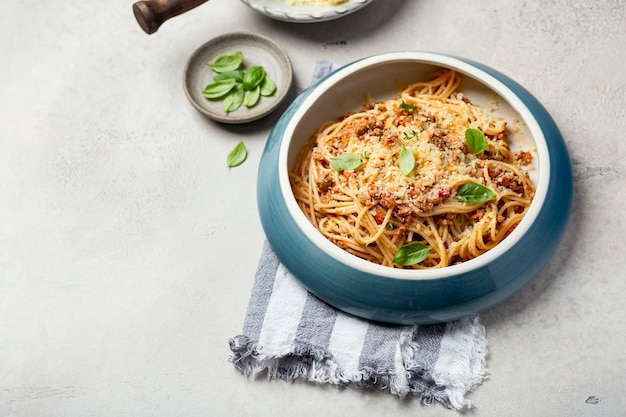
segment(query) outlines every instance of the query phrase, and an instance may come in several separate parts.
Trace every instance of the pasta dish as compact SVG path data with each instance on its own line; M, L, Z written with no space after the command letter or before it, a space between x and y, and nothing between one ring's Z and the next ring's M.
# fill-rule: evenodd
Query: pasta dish
M536 190L528 175L533 155L527 151L512 152L507 139L509 132L506 121L483 110L457 91L462 77L453 70L439 70L424 82L418 82L403 89L395 99L367 104L358 112L346 114L321 126L308 140L289 175L293 192L300 208L314 226L331 242L352 254L374 263L397 268L441 268L475 258L494 247L513 231L528 210Z

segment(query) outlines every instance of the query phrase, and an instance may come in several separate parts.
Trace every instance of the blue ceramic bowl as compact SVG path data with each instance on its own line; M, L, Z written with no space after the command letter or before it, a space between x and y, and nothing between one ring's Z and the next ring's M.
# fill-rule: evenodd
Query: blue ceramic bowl
M558 128L544 107L524 88L508 77L490 68L463 58L424 52L395 52L369 57L342 67L303 92L289 107L271 132L259 168L257 194L259 213L266 236L282 263L311 293L339 309L363 318L396 324L424 324L450 321L485 310L501 302L527 284L547 262L556 250L568 223L573 194L573 175L567 150ZM511 136L512 148L535 149L531 176L536 186L536 194L527 214L515 230L501 243L483 255L461 264L433 270L412 270L396 269L374 264L347 253L327 240L312 226L298 207L289 183L288 171L294 164L303 145L319 125L347 112L358 110L367 99L383 100L397 96L399 83L408 84L423 80L437 68L451 68L463 75L464 80L459 89L475 104L492 107L497 114L506 118L515 133Z

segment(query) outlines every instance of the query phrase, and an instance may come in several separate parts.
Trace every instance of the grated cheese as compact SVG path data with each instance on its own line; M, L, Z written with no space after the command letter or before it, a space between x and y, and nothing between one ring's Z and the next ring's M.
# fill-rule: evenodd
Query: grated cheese
M342 4L347 2L349 0L280 0L280 1L289 5L300 6L333 6Z

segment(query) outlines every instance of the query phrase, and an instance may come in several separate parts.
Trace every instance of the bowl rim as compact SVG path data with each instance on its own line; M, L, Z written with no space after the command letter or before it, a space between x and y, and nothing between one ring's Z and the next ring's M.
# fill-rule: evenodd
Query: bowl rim
M546 197L550 180L550 157L546 138L540 125L527 105L511 88L491 74L469 62L450 56L430 52L406 51L384 53L357 60L338 69L310 87L310 93L299 105L285 127L280 146L278 157L278 178L282 197L289 213L298 227L309 240L327 255L347 266L361 272L387 278L406 280L435 280L463 274L485 267L517 244L538 217ZM537 161L533 164L538 172L535 195L527 213L512 233L496 246L480 256L462 263L441 268L427 269L404 269L387 267L364 260L341 249L325 238L309 221L299 207L291 189L288 173L289 150L295 130L301 119L319 99L336 85L357 72L382 64L407 63L432 65L452 69L492 90L514 110L526 126L534 143Z
M291 5L286 2L280 2L265 0L241 0L244 4L270 18L281 21L304 24L334 20L351 14L372 3L375 0L348 0L347 2L337 5L325 5L321 6L305 5Z

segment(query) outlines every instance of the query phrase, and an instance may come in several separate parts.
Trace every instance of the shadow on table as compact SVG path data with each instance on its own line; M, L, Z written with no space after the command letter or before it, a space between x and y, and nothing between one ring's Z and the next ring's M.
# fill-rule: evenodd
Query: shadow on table
M585 203L584 182L577 180L575 174L574 189L574 196L570 221L561 243L553 256L540 272L521 290L500 304L488 310L481 313L481 320L488 330L492 330L521 323L525 320L525 313L535 309L536 305L546 300L546 295L553 291L557 291L555 281L559 279L567 281L568 263L575 252L577 246L580 246L579 237L581 227L586 221L587 216L584 211ZM547 314L542 316L541 322L537 324L549 329L559 319ZM576 167L574 161L574 172Z

